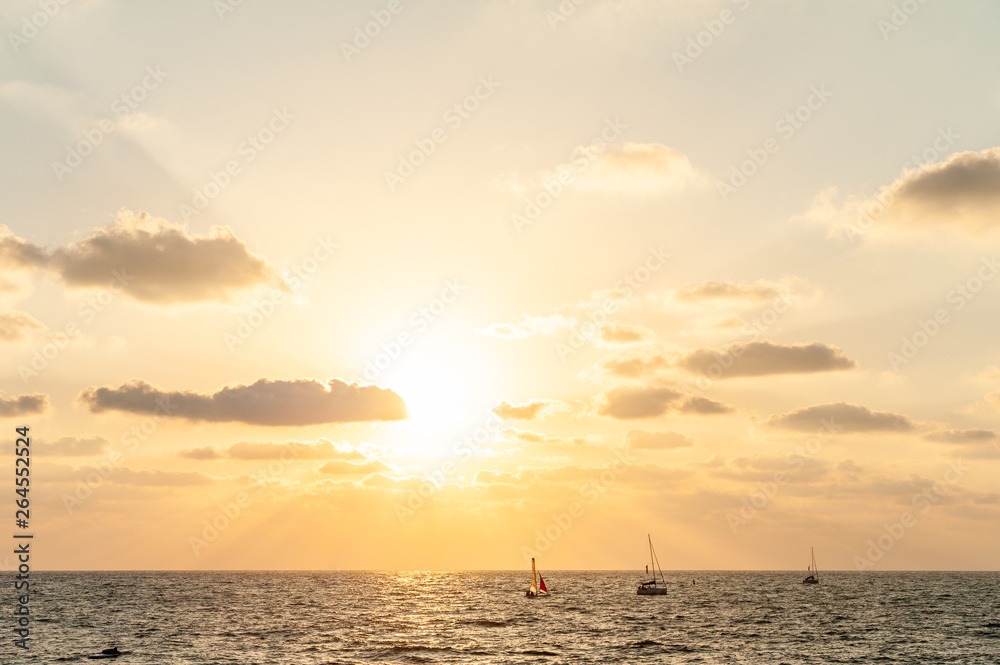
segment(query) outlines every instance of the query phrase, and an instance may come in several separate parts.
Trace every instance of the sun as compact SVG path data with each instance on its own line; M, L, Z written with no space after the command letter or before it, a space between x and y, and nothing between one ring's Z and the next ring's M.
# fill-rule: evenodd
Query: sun
M381 386L394 390L404 399L409 419L398 423L401 447L428 453L438 453L454 447L455 442L472 432L487 414L491 399L488 393L490 382L483 363L476 355L441 342L418 349L413 349L395 363L379 382Z

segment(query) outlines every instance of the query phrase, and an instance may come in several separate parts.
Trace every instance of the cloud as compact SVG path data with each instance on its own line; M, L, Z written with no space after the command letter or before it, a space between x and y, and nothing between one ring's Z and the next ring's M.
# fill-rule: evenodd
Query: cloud
M49 252L14 236L7 227L0 227L0 257L11 267L44 269L57 274L71 288L108 288L111 284L138 301L159 304L202 302L228 302L241 291L269 284L288 289L283 281L264 259L255 255L227 227L214 227L206 237L193 234L185 228L148 215L122 211L113 225L95 231L83 240Z
M575 320L556 314L543 317L531 317L525 314L521 321L495 323L483 329L477 329L477 332L488 336L513 339L522 339L538 335L552 334L560 329L568 328L575 324Z
M953 155L943 163L927 164L916 170L907 172L880 194L880 198L890 200L886 218L892 221L909 224L961 226L973 230L981 230L996 227L1000 217L1000 146L978 152L964 152Z
M826 189L816 195L808 210L795 218L800 221L825 223L831 227L831 235L838 232L854 243L874 226L881 225L912 228L958 227L974 232L994 228L1000 216L1000 146L982 151L956 153L943 162L927 164L906 171L890 184L882 187L875 195L840 197L836 186Z
M0 277L0 293L16 293L22 290L22 286L16 282L7 279L3 277ZM1 226L0 229L7 228ZM0 239L0 243L2 243L2 239Z
M253 425L276 426L301 426L342 422L398 420L407 418L403 399L390 390L331 379L325 383L314 379L288 380L261 379L251 385L228 386L214 393L205 394L188 391L165 391L139 380L131 381L119 387L90 387L80 393L78 399L94 413L113 411L141 414L160 414L194 421L217 422L239 422Z
M8 418L39 414L43 413L49 410L50 406L49 400L47 395L39 393L24 395L14 398L10 398L4 397L2 392L0 392L0 418Z
M757 302L773 300L788 294L788 288L780 284L763 280L752 283L737 283L730 281L705 281L688 285L674 291L672 295L675 300L687 302L697 302L709 300L743 300Z
M158 470L152 471L135 471L125 468L115 469L111 477L114 482L125 485L146 486L175 487L205 485L214 482L211 478L203 474L195 472L170 472Z
M916 423L906 416L889 412L873 411L861 405L840 402L801 408L784 414L771 416L762 423L767 428L806 432L815 432L830 422L833 433L842 434L865 432L908 432L917 428Z
M654 432L638 429L627 432L625 443L630 449L661 450L673 449L692 446L696 443L691 437L672 431L660 431Z
M356 450L348 448L341 449L327 439L311 444L295 442L281 443L240 442L233 445L226 451L225 456L231 459L250 460L268 460L292 458L297 459L335 459L351 461L361 461L366 459L364 455Z
M572 162L557 166L553 171L541 174L544 183L567 182L583 190L648 194L674 193L692 186L696 186L703 181L703 176L697 172L686 155L665 145L654 143L627 143L620 147L606 147L599 145L577 147Z
M588 445L589 441L582 437L565 438L565 437L550 436L540 433L509 428L501 431L500 433L503 438L518 443L540 445L578 447Z
M11 342L16 342L27 337L32 333L44 331L47 328L41 323L31 316L23 312L12 312L0 312L0 341Z
M608 375L626 378L639 378L670 367L670 364L662 354L655 354L647 357L607 358L599 362L599 367Z
M110 442L99 435L85 438L71 437L63 437L51 443L43 441L32 441L33 452L40 456L89 456L102 454L108 447Z
M533 420L541 418L547 410L555 406L552 402L543 400L534 400L521 404L514 405L506 401L502 401L492 408L492 413L505 420Z
M680 405L679 412L683 414L700 415L719 415L733 412L735 409L730 406L704 397L696 396L687 396Z
M319 469L321 473L337 475L364 475L391 471L391 468L379 460L374 460L364 463L355 463L344 461L337 461L329 462Z
M734 344L722 351L707 349L698 349L680 358L676 364L689 372L706 375L713 379L771 375L776 374L799 374L854 369L858 364L844 355L838 347L814 342L810 344L790 345L777 344L768 341Z
M178 452L178 456L185 459L200 460L210 460L221 459L225 456L220 451L210 446L184 450Z
M609 314L621 311L627 306L637 300L630 288L612 288L592 292L589 297L578 301L563 303L554 308L551 314L544 316L531 316L525 313L518 321L494 323L485 328L477 328L476 332L489 336L512 339L522 339L539 335L548 335L564 330L593 325L596 317L603 321Z
M706 176L695 169L686 155L670 147L657 143L627 143L621 146L599 144L575 147L570 161L528 177L518 173L508 173L496 178L495 183L513 193L523 196L530 190L544 187L550 191L560 191L568 187L588 191L648 195L671 194L692 187L697 187L707 181Z
M795 484L810 484L821 480L831 473L831 464L827 461L815 458L798 458L795 467L785 455L759 455L750 457L739 457L707 471L709 475L745 483L756 481L773 481L776 473L786 473L786 481ZM852 471L847 468L847 474Z
M961 430L953 429L948 430L933 432L923 435L923 439L934 442L967 445L975 445L997 441L997 434L991 430L973 429Z
M34 246L22 239L15 236L11 230L6 225L0 225L0 262L6 268L16 268L20 269L39 268L43 267L47 264L48 256L42 249Z
M520 474L516 475L510 472L484 470L476 471L472 482L477 485L491 485L500 484L513 485L522 479Z
M621 323L609 323L602 326L600 330L601 341L606 343L615 344L626 344L643 341L652 336L652 332L647 328L641 326Z
M703 397L691 396L676 390L664 387L619 387L608 391L602 397L598 406L599 415L620 419L635 419L656 417L669 413L678 413L696 415L712 415L733 412L732 407Z

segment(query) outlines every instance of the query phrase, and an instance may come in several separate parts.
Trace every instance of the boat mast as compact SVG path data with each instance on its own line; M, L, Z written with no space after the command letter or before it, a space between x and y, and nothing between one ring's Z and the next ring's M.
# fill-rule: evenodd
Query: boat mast
M654 576L653 578L655 583L655 570L659 570L660 574L661 582L665 584L665 581L662 574L662 570L655 555L655 552L652 545L651 540L651 535L647 533L647 537L649 542L651 557L651 564L655 565Z

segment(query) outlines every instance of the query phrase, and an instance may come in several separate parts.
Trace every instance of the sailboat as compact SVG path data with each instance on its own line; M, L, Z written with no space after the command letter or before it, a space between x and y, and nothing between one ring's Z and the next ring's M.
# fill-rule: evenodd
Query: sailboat
M540 574L537 574L537 578L539 582L539 586L536 586L536 574L535 559L532 557L532 579L531 586L526 593L526 597L548 597L550 594L547 589L543 579Z
M646 566L646 574L650 574L650 566L655 566L650 581L642 581L637 588L637 595L665 595L667 591L666 587L658 561L655 556L651 540L651 536L647 534L649 543L651 560L650 564ZM660 581L657 583L656 572L659 568L660 572Z
M817 584L819 583L817 566L815 556L814 549L811 547L812 553L811 563L808 569L809 575L801 582L804 584Z

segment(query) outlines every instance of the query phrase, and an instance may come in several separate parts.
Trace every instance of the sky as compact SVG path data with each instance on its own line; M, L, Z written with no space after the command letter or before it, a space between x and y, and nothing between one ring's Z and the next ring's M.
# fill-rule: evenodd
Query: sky
M1000 6L993 2L685 0L549 0L294 2L68 0L48 2L10 0L0 10L0 423L7 441L29 427L32 562L39 569L524 569L642 569L651 537L662 567L669 569L805 569L813 547L821 570L996 570L1000 536L1000 351L997 345L1000 194ZM8 445L0 476L13 479L14 449Z

